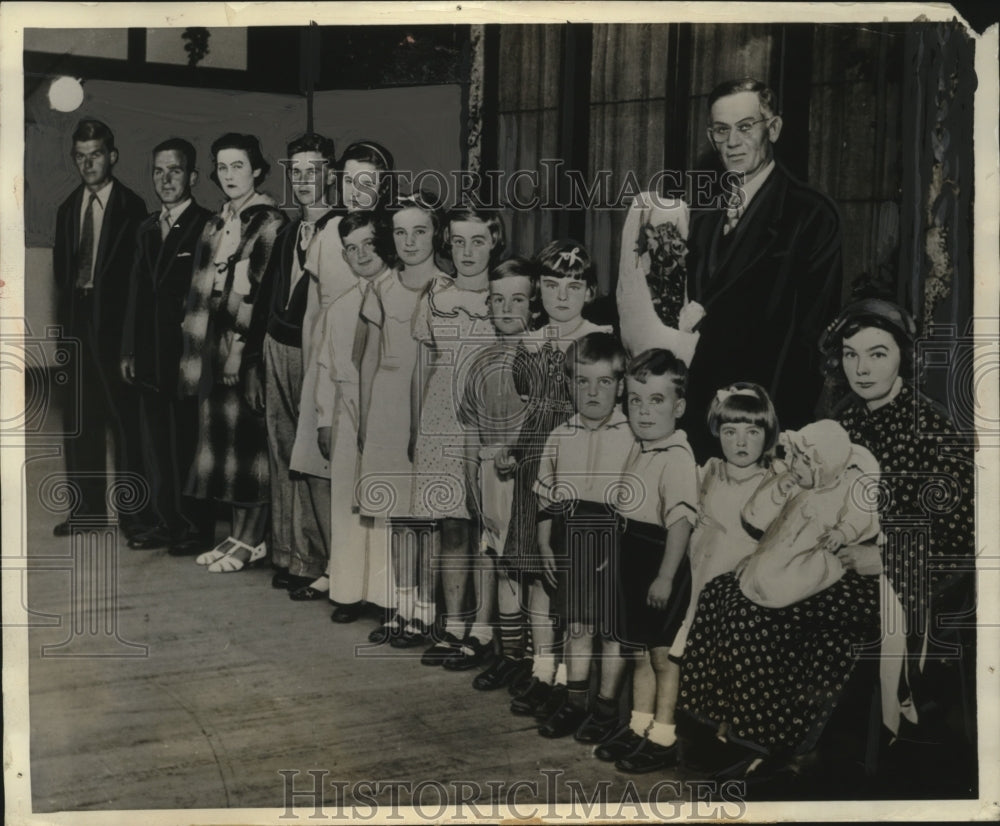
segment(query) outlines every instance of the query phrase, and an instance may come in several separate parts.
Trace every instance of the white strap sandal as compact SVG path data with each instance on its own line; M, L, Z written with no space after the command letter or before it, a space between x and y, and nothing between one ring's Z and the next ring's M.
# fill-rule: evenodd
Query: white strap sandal
M205 552L196 557L195 562L199 565L209 565L214 562L221 559L233 550L235 545L243 544L230 535L211 550Z
M255 547L234 539L235 545L226 555L209 565L208 571L214 573L224 573L237 572L247 568L254 567L266 557L267 550L266 545L263 541ZM234 554L242 550L249 551L249 558L245 561Z

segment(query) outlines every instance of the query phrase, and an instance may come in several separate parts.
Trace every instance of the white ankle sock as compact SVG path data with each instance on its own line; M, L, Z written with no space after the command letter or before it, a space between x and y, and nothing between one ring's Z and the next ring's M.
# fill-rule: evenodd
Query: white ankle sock
M653 722L653 713L639 712L632 710L630 720L630 727L632 731L641 736L645 735L647 730Z
M647 734L648 738L651 742L664 747L673 745L676 741L675 729L675 725L662 723L658 722L654 720L651 725Z
M445 621L445 634L451 634L461 640L465 634L465 624L462 620L452 617L447 617Z
M425 625L429 627L435 622L435 607L434 603L420 600L418 595L416 606L416 618Z
M326 575L322 575L311 583L309 586L318 591L326 592L329 591L329 587L330 583L329 579Z
M416 586L397 588L397 600L398 606L397 611L402 620L407 621L414 618L415 603L416 597Z
M468 632L468 636L475 638L481 643L486 644L492 642L493 636L493 631L491 625L484 623L474 623Z
M565 663L560 662L556 669L554 681L554 685L565 685L567 681L567 673Z
M553 683L557 668L554 656L550 655L538 655L534 657L532 669L532 676L537 677L540 681L550 685Z

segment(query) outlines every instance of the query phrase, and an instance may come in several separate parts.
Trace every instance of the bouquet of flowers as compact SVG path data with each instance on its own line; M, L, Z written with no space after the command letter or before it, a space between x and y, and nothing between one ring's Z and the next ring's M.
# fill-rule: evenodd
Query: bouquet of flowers
M655 312L665 325L679 329L679 318L685 299L687 245L675 222L668 221L655 225L645 222L640 232L637 251L640 255L649 252L650 267L646 278Z

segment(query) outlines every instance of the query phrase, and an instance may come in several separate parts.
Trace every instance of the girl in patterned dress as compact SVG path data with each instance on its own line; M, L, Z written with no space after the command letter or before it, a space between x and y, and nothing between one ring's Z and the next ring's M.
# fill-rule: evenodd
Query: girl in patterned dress
M358 498L362 517L386 517L390 520L387 553L391 554L394 572L397 611L369 634L369 641L378 644L399 640L406 625L414 618L429 623L434 619L416 616L418 584L421 574L428 578L420 589L425 596L433 591L431 572L419 570L418 535L408 523L412 481L412 464L407 453L410 430L410 390L419 344L413 336L414 313L427 285L447 278L434 260L443 225L443 215L434 193L420 192L398 198L387 212L391 225L380 229L393 239L384 245L394 247L399 266L382 290L368 294L360 312L366 331L360 367L360 411L358 442L361 452Z
M583 317L584 308L594 299L597 291L596 269L589 253L580 242L569 239L554 241L542 249L535 257L541 302L548 321L526 341L526 350L515 366L515 378L527 404L520 435L511 455L517 461L511 519L503 553L503 563L527 584L529 613L534 657L531 680L522 695L512 700L511 711L518 714L550 714L562 701L561 692L553 692L557 668L556 633L550 609L552 593L537 546L536 523L538 500L534 487L544 446L553 429L570 418L574 412L568 376L564 368L565 353L570 343L592 332L611 332L611 328L594 324Z
M228 198L217 217L208 221L199 243L182 331L184 351L180 366L181 395L199 394L200 422L199 442L185 490L186 495L230 503L233 509L231 535L214 549L198 556L195 561L213 572L234 572L261 561L266 553L265 536L269 511L269 460L264 419L244 402L242 391L242 357L254 305L267 269L277 234L287 221L271 197L256 191L270 169L256 136L228 133L212 144L213 178Z
M496 341L487 306L489 268L499 259L506 243L505 227L499 215L463 205L448 212L444 241L456 270L454 278L439 276L427 286L414 318L413 335L421 343L413 375L410 444L414 472L410 516L435 523L432 541L444 564L440 569L445 603L443 636L424 652L421 662L426 665L440 665L466 647L472 650L478 646L475 636L466 638L462 607L471 563L470 515L466 500L465 433L458 415L468 369L481 348ZM409 622L399 644L415 644L427 633L433 609L432 592L418 593L417 617Z

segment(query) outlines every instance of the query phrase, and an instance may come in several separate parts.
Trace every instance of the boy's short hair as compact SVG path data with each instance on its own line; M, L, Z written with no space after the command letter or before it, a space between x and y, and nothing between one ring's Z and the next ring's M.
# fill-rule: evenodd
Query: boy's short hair
M629 361L626 371L626 377L640 382L645 383L650 376L669 376L673 385L678 399L684 399L686 395L688 372L687 365L670 350L657 348L652 348L638 354Z
M501 280L510 277L525 277L532 280L533 292L536 288L535 277L537 273L537 269L531 260L520 256L511 256L490 269L488 277L490 282Z
M357 210L344 215L338 225L338 232L342 241L346 241L349 235L359 229L369 226L373 229L374 246L377 253L384 263L390 267L395 266L395 251L390 231L387 231L385 219L377 212L365 210Z
M625 375L627 355L620 341L613 334L601 332L593 332L571 342L567 349L564 364L564 370L569 379L574 377L576 364L593 364L601 362L610 362L616 380L621 380Z
M322 155L328 162L331 169L336 167L337 160L334 140L319 134L310 132L297 137L287 144L287 158L291 159L294 155L309 152L316 152Z
M745 423L760 427L765 431L765 451L770 450L777 441L779 430L778 418L772 402L766 392L761 386L751 382L736 382L717 391L710 404L707 416L708 427L713 436L718 437L722 425L726 423Z
M184 157L186 166L186 172L190 173L194 171L196 167L196 151L194 146L188 141L181 138L174 137L165 140L156 145L152 151L152 156L155 160L156 155L162 152L174 151Z
M540 277L550 277L575 279L584 281L588 287L596 292L598 286L596 268L588 251L583 244L572 239L563 239L551 242L538 252L535 258L540 271Z

